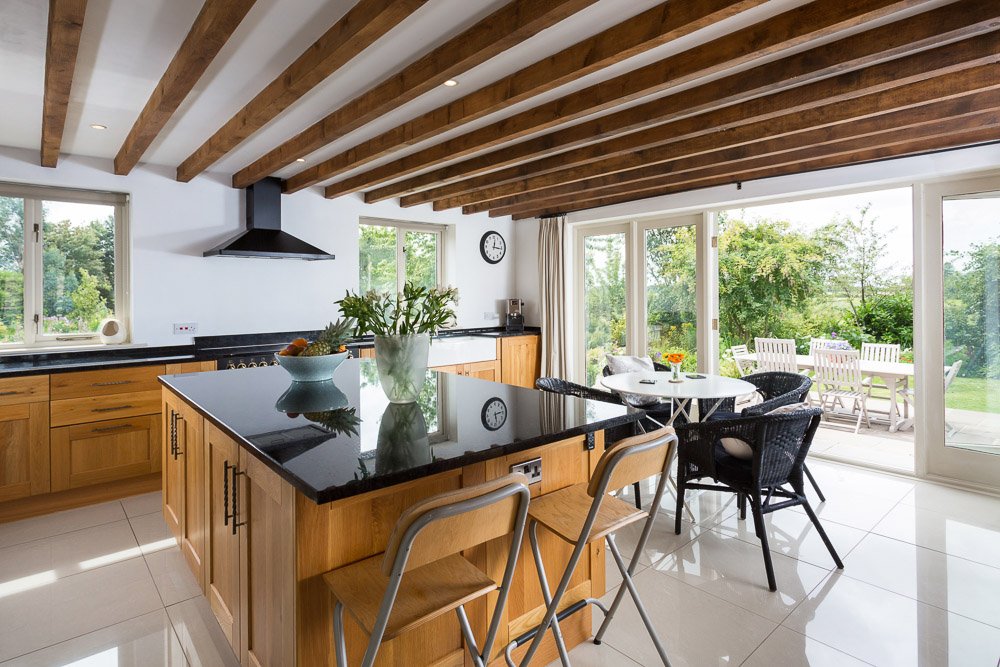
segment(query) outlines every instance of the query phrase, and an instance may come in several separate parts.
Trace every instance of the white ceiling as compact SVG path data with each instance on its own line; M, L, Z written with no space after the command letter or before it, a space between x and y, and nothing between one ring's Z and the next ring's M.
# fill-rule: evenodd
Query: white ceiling
M201 0L89 0L62 145L63 154L113 158L190 27L202 4ZM349 9L354 0L259 0L141 161L175 168ZM505 4L506 0L432 0L211 168L228 176L391 74ZM657 4L659 0L599 0L594 5L462 75L459 87L435 89L309 156L307 163L317 162L562 49ZM37 149L40 141L47 7L46 0L1 0L0 5L0 145ZM801 4L806 0L773 0L763 6L521 104L436 138L433 143L600 81ZM425 142L372 164L379 164L425 146ZM305 165L293 165L277 175L288 176ZM105 132L90 129L91 122L109 126Z

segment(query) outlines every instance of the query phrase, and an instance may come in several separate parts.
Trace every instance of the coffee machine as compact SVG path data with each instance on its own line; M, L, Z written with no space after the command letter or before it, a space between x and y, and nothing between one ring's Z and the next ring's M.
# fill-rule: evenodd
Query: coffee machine
M524 318L522 310L524 302L517 298L507 299L506 330L509 332L523 332L524 328Z

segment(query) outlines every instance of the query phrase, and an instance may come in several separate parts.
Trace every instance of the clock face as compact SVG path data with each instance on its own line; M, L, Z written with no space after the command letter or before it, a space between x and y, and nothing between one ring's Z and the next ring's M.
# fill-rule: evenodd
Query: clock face
M491 231L484 234L480 243L480 248L483 259L492 264L497 264L502 260L506 252L506 244L504 238L497 232Z
M495 397L490 399L484 404L481 415L481 420L484 427L491 431L495 431L502 427L505 423L507 418L507 407L503 400L499 397Z

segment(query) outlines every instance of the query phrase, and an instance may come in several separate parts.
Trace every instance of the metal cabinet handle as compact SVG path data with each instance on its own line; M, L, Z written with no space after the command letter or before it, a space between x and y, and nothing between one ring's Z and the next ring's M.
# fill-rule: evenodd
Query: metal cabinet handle
M245 473L238 470L238 465L230 465L228 459L224 461L224 486L223 490L224 498L224 525L231 525L232 531L232 535L236 535L238 527L245 525L245 522L239 522L239 494L237 480L237 476ZM232 476L232 480L230 483L230 471ZM233 509L230 513L230 505Z
M96 408L92 409L92 412L99 413L104 413L129 409L133 408L134 406L130 404L125 405L117 406L102 408Z
M116 381L96 382L90 386L97 387L114 386L130 384L134 382L131 380L120 380Z
M184 453L184 452L180 450L179 439L179 422L184 420L182 414L174 412L174 458L176 461L178 457Z
M0 396L4 396L19 395L25 392L17 391L2 391L4 392L0 392Z
M91 433L103 433L129 429L134 427L130 424L124 424L115 426L96 428L92 429Z

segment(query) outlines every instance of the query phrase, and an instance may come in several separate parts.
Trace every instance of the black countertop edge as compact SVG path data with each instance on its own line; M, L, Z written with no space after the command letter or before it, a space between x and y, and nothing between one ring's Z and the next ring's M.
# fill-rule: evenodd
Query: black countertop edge
M179 396L201 415L291 485L304 496L319 505L351 497L452 470L459 469L472 464L505 456L559 441L636 422L645 417L645 411L631 407L625 415L539 437L527 439L477 452L467 452L464 456L439 460L426 465L372 479L349 482L334 489L316 493L302 480L261 453L257 447L238 434L231 427L208 412L177 388L170 385L161 376L160 383Z
M154 363L177 363L191 361L210 361L229 355L241 353L269 352L301 335L308 338L317 335L317 331L196 337L194 344L172 346L108 348L73 351L19 352L6 355L0 354L0 378L37 375L63 372L121 368ZM466 335L500 337L540 334L540 327L528 327L522 332L509 332L500 326L449 330L438 335L443 338ZM347 347L357 350L373 346L373 336L363 336L350 343Z

